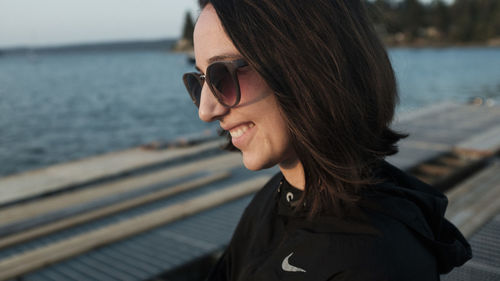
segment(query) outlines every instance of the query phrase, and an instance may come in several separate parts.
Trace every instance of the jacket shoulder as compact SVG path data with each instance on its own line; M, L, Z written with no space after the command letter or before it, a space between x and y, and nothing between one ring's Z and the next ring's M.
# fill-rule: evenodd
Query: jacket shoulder
M427 246L420 241L411 230L393 218L376 213L368 213L371 226L378 232L368 231L352 231L348 228L342 227L337 231L323 232L319 233L311 229L297 229L292 235L292 244L289 251L293 250L296 263L310 269L310 280L416 280L439 280L436 258ZM355 230L367 230L359 227Z
M274 208L275 203L275 199L274 195L275 195L280 182L284 176L279 171L255 194L251 201L246 208L244 212L243 217L251 215L257 215L262 214L266 212L270 212L270 209Z
M436 260L432 252L405 226L389 217L375 217L370 217L376 220L375 226L381 233L377 235L342 233L331 234L328 238L327 252L321 259L332 261L332 267L339 266L334 270L329 272L330 276L328 280L381 280L394 281L398 280L415 281L426 280L430 281L439 280Z

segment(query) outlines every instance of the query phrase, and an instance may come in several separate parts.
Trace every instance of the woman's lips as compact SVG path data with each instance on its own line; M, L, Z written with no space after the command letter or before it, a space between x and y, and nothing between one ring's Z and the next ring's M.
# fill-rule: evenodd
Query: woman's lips
M238 138L245 134L245 132L254 127L256 125L253 123L247 123L240 125L230 130L229 131L230 134L232 138Z
M236 126L229 130L229 132L231 136L231 141L234 146L241 150L248 146L253 134L252 133L254 130L255 124L252 122L247 122Z

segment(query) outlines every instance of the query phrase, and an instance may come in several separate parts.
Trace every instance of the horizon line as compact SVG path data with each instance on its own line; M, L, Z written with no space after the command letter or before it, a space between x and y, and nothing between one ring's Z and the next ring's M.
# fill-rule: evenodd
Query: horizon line
M66 49L92 47L97 47L109 45L113 45L117 46L121 45L142 44L151 44L160 43L179 40L176 35L171 37L156 38L144 39L116 39L104 40L86 41L82 41L59 43L38 44L32 45L28 44L24 45L23 44L15 45L0 46L0 51L3 52L17 51L34 50Z

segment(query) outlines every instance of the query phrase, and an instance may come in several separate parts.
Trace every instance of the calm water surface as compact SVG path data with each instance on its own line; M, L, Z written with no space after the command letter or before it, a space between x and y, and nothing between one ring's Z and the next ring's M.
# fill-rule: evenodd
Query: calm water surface
M397 77L400 95L400 103L399 112L415 109L433 103L446 100L452 100L466 103L471 97L479 96L485 98L490 98L500 102L500 48L445 48L439 49L423 48L421 49L392 49L389 54Z
M217 128L215 124L205 124L198 119L196 110L189 99L181 80L182 73L193 70L193 66L187 63L185 56L157 51L134 51L112 52L100 52L49 54L5 55L0 57L0 176L38 168L48 165L135 146L157 140L164 141ZM390 55L398 80L401 100L398 112L410 111L426 105L445 100L467 101L470 97L479 96L500 100L500 48L447 48L443 49L391 49Z

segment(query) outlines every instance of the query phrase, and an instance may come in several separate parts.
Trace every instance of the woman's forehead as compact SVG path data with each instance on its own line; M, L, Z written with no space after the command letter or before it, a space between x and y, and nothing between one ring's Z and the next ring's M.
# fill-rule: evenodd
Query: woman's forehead
M195 56L198 68L204 69L211 63L215 61L229 60L241 58L241 55L225 32L219 19L212 5L207 5L202 11L195 26L193 41L194 39L194 46Z

